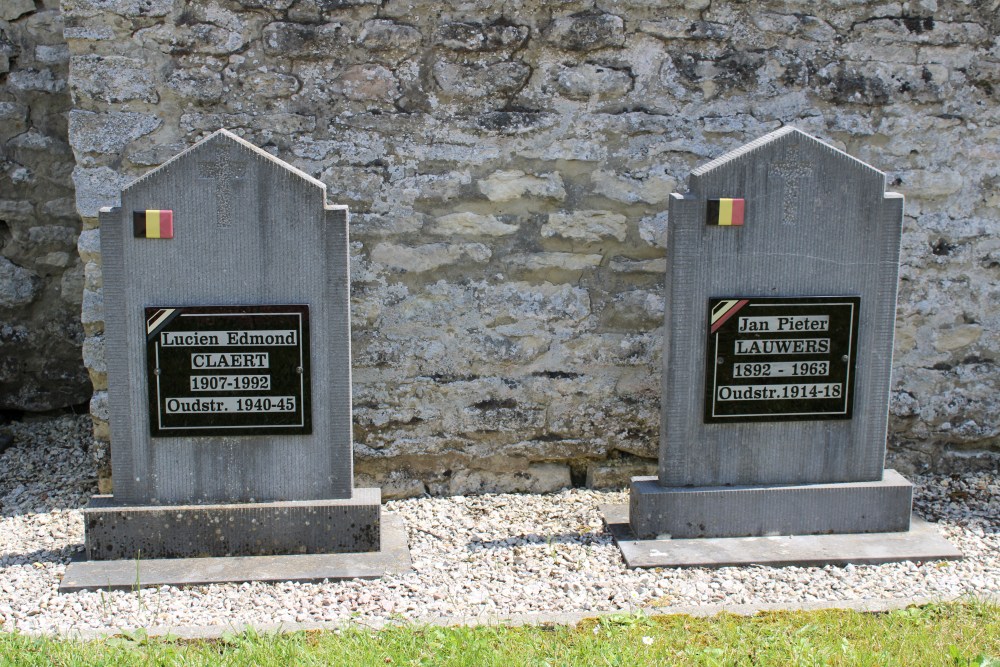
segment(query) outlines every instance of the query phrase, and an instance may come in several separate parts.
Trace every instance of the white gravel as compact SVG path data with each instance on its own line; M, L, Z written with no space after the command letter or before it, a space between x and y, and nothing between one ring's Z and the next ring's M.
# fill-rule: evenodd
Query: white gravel
M14 424L15 445L0 456L0 629L34 632L113 631L124 628L166 626L234 626L347 621L426 620L446 615L459 621L531 613L595 612L707 604L798 603L919 597L950 598L963 594L1000 596L1000 477L996 472L947 477L916 477L916 513L939 524L941 532L967 555L961 562L887 564L879 566L627 570L602 523L599 505L627 501L626 493L573 489L550 495L492 495L472 497L426 498L388 502L384 508L406 519L414 571L376 581L224 585L117 592L56 593L70 555L82 549L83 525L80 509L95 490L88 417L64 417Z

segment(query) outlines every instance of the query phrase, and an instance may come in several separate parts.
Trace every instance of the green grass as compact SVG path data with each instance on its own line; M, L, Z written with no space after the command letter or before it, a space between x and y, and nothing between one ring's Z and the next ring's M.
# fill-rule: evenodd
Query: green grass
M518 665L619 665L630 667L649 665L934 665L1000 667L1000 606L974 600L957 603L937 604L884 613L838 611L764 613L749 618L725 614L713 617L620 615L587 621L575 628L515 627L444 628L403 626L374 631L352 626L339 631L263 634L248 632L215 640L184 641L169 637L150 639L141 631L95 641L83 642L9 634L0 635L0 665L387 665L455 665L511 667Z

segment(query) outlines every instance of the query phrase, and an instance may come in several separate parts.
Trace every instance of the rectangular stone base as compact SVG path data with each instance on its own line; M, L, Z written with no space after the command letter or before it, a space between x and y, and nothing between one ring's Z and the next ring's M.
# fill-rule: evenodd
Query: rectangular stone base
M91 561L112 560L341 553L378 551L380 546L380 521L381 497L379 488L355 488L351 499L343 499L234 504L160 506L123 506L114 504L112 496L94 496L84 512L86 554Z
M386 513L381 516L380 549L374 552L272 556L150 559L103 561L81 561L70 563L59 586L59 592L66 593L84 590L130 590L142 587L203 585L216 583L271 582L285 581L308 582L379 578L388 574L404 574L412 568L404 523L401 517Z
M828 565L873 564L907 561L955 560L963 557L962 553L939 534L936 526L913 516L908 530L903 532L820 535L678 539L637 539L629 525L628 505L607 505L602 508L608 528L620 549L627 568L679 567L704 567L711 568L749 565L819 567Z
M844 533L880 533L905 531L909 528L913 486L895 470L886 469L882 481L821 484L718 487L660 487L656 477L633 477L631 483L629 522L632 530L639 539L670 538L702 538L784 535L810 535Z

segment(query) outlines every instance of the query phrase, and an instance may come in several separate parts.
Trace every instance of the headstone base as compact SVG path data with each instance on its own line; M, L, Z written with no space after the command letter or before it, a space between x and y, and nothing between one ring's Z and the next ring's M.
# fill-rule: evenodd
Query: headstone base
M881 481L819 484L710 487L661 487L655 477L632 477L629 520L633 532L639 539L652 539L664 536L672 538L714 538L780 535L811 535L845 533L882 533L907 531L909 527L912 502L912 484L894 470L886 469Z
M390 574L403 574L412 568L403 518L389 514L382 514L380 549L372 552L302 555L150 559L103 561L82 561L70 563L59 586L59 592L66 593L84 590L132 590L140 587L205 585L217 583L270 582L288 581L305 582L333 581L349 579L374 579Z
M602 509L607 524L628 568L677 567L705 567L709 568L750 565L820 567L828 565L873 564L907 561L957 560L964 555L938 533L936 526L915 516L911 518L909 530L901 532L823 535L637 540L629 525L629 508L624 505L606 505Z
M90 561L209 557L376 552L380 550L380 521L381 497L379 488L354 488L352 498L346 499L203 505L145 506L124 506L115 504L112 496L94 496L84 512L86 554Z

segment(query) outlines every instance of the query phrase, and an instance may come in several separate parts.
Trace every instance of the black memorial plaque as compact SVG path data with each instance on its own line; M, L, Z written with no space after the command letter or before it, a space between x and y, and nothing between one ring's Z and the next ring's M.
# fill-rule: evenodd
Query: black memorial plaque
M150 421L150 434L154 437L284 434L311 434L309 362L308 305L269 305L265 306L147 307L145 311Z
M854 373L857 345L860 296L842 297L735 297L710 299L706 367L704 419L706 423L790 421L799 420L850 419L852 415Z

